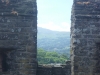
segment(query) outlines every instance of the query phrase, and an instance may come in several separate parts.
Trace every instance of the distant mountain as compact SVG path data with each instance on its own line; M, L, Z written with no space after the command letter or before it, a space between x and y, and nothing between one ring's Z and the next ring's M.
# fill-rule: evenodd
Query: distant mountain
M58 31L54 31L47 29L39 27L38 28L38 36L39 40L41 38L52 38L63 37L70 38L70 32Z
M51 30L38 27L37 41L37 47L40 48L41 48L48 51L55 51L61 53L65 53L69 54L70 52L70 47L69 49L70 45L70 32L65 32L57 31L53 31Z

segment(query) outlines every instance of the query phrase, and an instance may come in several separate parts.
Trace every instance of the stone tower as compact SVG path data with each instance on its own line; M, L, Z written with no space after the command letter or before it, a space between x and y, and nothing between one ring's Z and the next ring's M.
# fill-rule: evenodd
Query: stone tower
M0 75L36 75L37 62L36 57L37 53L36 49L37 39L37 11L36 0L0 0Z
M73 75L100 75L100 0L73 0L73 4L71 20L72 21L71 26L71 62L72 68L71 66L72 74Z

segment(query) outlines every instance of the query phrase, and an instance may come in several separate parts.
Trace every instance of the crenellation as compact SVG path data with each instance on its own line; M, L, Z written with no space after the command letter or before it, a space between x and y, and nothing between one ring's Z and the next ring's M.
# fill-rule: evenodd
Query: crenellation
M0 75L45 75L100 75L100 50L99 52L100 46L100 24L100 0L73 0L72 12L71 19L71 46L70 50L71 56L71 62L69 61L67 61L65 65L42 65L38 65L37 58L37 7L36 0L0 0ZM4 66L5 64L6 66L6 67ZM6 72L4 71L7 70Z
M1 59L3 59L5 59L0 62L2 62L6 65L10 66L9 67L7 71L8 72L2 72L0 71L0 75L33 75L31 74L36 75L36 68L37 64L36 57L37 53L36 49L37 40L36 42L37 36L36 38L37 32L37 9L36 0L5 0L0 0L0 51ZM6 70L6 67L1 68L0 70L1 70L5 68ZM8 56L7 57L4 58L4 55ZM3 55L1 55L3 52L5 54ZM4 63L5 62L7 63Z
M72 75L91 75L100 74L98 71L100 71L100 68L95 65L98 64L99 60L99 56L98 56L99 51L97 46L98 46L97 42L95 41L99 41L98 42L100 41L96 39L99 39L98 35L100 35L100 28L99 30L100 24L99 26L100 20L100 16L98 15L100 15L99 11L100 7L99 8L100 2L99 0L74 0L72 12L72 20L71 18L72 23L71 30L72 28L71 33L71 42L72 40L71 45L72 49L71 56L72 67L71 71ZM74 40L78 40L81 42L76 41ZM74 45L74 49L73 47ZM80 37L77 37L78 36Z

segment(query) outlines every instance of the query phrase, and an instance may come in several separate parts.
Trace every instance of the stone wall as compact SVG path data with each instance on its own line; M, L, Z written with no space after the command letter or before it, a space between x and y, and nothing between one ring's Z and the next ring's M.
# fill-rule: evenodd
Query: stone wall
M66 62L66 65L41 65L37 66L37 57L36 59L37 53L37 9L36 0L0 0L0 75L42 75L69 75L71 74L71 70L70 61Z
M39 65L37 70L37 74L35 75L71 75L71 68L70 61L68 61L67 60L66 65L56 65L58 64L52 65Z
M36 58L37 54L36 48L37 40L37 11L36 0L0 0L0 54L4 53L5 54L1 56L4 58L3 56L5 55L6 63L4 64L8 64L5 66L8 66L8 70L6 72L4 71L0 71L0 75L36 75L37 62Z
M72 13L71 20L72 21L71 26L71 68L72 74L70 75L100 75L100 61L99 63L100 59L100 0L74 0L73 3Z

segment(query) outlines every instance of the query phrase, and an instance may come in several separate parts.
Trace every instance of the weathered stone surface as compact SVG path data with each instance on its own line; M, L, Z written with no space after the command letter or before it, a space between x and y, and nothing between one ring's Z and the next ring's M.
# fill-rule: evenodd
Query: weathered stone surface
M36 0L0 0L0 53L5 52L3 53L7 54L7 61L9 68L7 72L0 72L0 75L36 75L37 61L36 57L37 53L36 48L37 50L36 46L37 42L37 9Z
M72 23L71 28L71 50L72 48L71 53L71 67L72 75L99 75L100 73L100 68L99 64L100 60L100 42L99 38L100 40L99 34L100 36L100 0L74 0L72 11L71 19Z
M37 69L37 75L71 75L71 68L70 61L67 61L65 65L39 65Z

